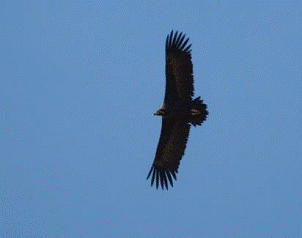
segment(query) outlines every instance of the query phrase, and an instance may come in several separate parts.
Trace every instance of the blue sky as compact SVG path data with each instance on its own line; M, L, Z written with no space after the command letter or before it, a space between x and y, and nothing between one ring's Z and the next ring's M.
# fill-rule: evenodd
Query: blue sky
M302 236L302 155L302 109L301 38L302 14L300 1L275 2L271 1L243 2L155 1L44 1L0 1L0 155L1 161L0 186L0 237L298 237ZM192 42L192 50L196 96L201 95L209 109L209 117L201 127L192 129L186 151L179 169L178 180L169 191L156 190L146 178L153 161L161 127L161 118L152 115L162 104L165 86L165 60L164 52L165 38L172 29L185 32Z

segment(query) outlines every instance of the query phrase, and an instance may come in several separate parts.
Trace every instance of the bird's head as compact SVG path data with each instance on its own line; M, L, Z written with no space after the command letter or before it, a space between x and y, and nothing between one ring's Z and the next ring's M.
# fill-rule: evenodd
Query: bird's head
M165 114L165 109L161 108L157 110L153 115L162 116L166 115Z
M157 110L153 115L161 116L165 116L166 114L166 108L165 110L164 105L162 105L162 107Z
M166 114L166 110L164 102L162 105L153 115L162 116L164 116Z

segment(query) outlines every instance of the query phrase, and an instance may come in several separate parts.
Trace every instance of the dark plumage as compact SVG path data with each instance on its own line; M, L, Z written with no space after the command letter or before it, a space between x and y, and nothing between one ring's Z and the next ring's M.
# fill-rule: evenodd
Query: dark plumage
M201 125L208 113L207 107L199 97L192 100L194 94L193 77L193 68L191 60L191 44L187 45L189 38L185 39L185 34L176 32L173 36L173 31L166 37L166 88L164 102L161 108L153 114L162 116L162 126L161 133L154 161L149 173L147 179L152 175L151 180L151 187L156 180L156 187L160 186L164 189L168 189L168 184L173 185L173 179L176 180L176 175L178 171L179 164L185 150L187 141L189 136L190 126Z

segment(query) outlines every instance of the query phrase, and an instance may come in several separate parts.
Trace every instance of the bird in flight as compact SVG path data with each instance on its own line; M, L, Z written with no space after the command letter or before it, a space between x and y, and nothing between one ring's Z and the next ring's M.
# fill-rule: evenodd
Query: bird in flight
M205 121L208 114L207 107L199 97L192 99L194 95L193 76L193 67L191 57L191 44L188 45L189 38L186 38L185 34L176 32L174 35L173 31L167 36L165 49L166 53L166 85L164 101L160 109L155 112L154 115L162 116L162 124L161 133L154 161L149 173L147 179L151 176L151 187L156 180L156 188L158 189L159 185L164 189L168 189L168 183L173 187L173 179L176 180L176 176L180 162L184 154L189 135L191 125L195 126L200 125Z

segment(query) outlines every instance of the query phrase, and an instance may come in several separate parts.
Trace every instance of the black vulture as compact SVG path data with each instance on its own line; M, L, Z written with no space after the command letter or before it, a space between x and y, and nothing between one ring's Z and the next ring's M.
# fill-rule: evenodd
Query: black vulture
M173 188L173 179L176 179L176 175L181 160L184 153L189 136L190 126L200 125L205 121L208 114L207 107L199 97L193 100L194 91L193 80L193 68L191 58L191 45L187 44L189 40L183 33L177 33L173 34L173 29L166 39L166 86L164 102L161 108L153 114L162 116L162 126L161 133L154 161L149 173L147 179L152 175L151 180L151 187L156 180L156 188L158 189L159 185L164 189L168 189L168 182Z

